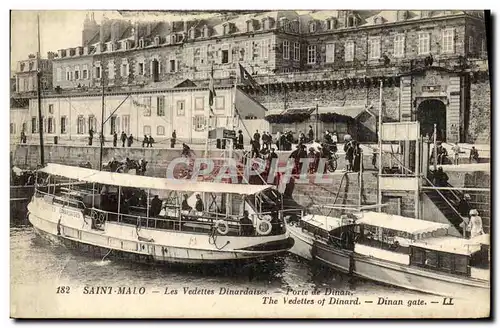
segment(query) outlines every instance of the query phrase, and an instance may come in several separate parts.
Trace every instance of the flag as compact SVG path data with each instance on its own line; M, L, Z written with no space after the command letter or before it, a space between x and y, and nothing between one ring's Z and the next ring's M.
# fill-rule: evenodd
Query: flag
M249 73L245 69L241 64L239 64L240 70L240 72L241 82L246 85L250 86L255 89L259 91L264 92L264 91L262 88Z
M214 104L214 99L216 96L215 88L214 83L214 76L213 78L214 73L213 64L212 66L210 75L209 86L209 102L210 110L212 110L213 102Z

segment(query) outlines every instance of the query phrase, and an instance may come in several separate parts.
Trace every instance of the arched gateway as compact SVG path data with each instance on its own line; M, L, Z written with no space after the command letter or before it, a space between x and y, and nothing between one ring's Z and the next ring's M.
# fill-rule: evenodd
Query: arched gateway
M446 106L441 100L435 99L429 99L421 102L418 107L417 114L417 119L420 123L420 127L421 135L426 136L432 136L433 134L434 124L437 124L437 139L440 141L446 141Z

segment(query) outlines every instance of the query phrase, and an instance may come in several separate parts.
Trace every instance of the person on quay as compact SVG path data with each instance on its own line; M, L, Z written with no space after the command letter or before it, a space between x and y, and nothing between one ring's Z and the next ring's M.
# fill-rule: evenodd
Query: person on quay
M105 142L105 139L103 134L102 131L99 135L99 139L101 144L104 146Z
M292 144L294 143L294 139L292 131L289 130L287 133L286 138L286 149L284 150L291 150L292 148Z
M281 133L279 130L276 134L276 142L275 144L277 148L277 150L281 150L280 146L281 140Z
M314 142L314 133L313 129L311 125L309 125L308 138L308 139L310 143Z
M176 131L175 129L172 133L170 143L171 148L175 148L176 140Z
M267 142L266 146L268 150L269 149L271 148L272 141L273 143L273 138L271 134L269 134L271 133L267 131L267 132L264 133L267 135Z
M472 146L471 151L470 149L469 163L472 163L473 160L475 163L479 163L479 155L478 150L474 147L476 146Z
M26 142L26 135L23 129L21 132L21 137L20 135L21 141L21 143L25 144Z
M89 130L89 134L88 145L91 146L92 146L94 133L93 129L91 129Z
M116 131L114 131L113 134L113 147L116 147L117 145L117 140L118 140Z
M464 222L459 225L464 229L464 236L467 237L469 236L465 233L467 232L466 226L469 224L470 220L470 212L472 209L472 207L470 203L470 199L471 199L469 194L464 194L460 201L458 205L458 211L461 216Z
M258 131L257 129L253 136L253 140L256 141L257 146L258 144L258 149L260 149L260 142L261 136Z
M310 146L308 155L309 163L309 172L310 174L314 174L317 170L317 159L319 158L317 155L317 153L313 147L311 147Z
M440 166L435 173L434 179L436 187L446 187L448 184L449 177L448 176L443 170L444 169Z
M260 157L260 144L258 140L254 139L252 140L251 141L251 147L252 151L251 152L251 156L252 158L256 158Z
M237 145L237 149L242 149L240 150L244 149L244 138L242 132L242 130L239 130L238 132Z
M476 209L472 209L470 212L470 221L467 227L467 229L470 233L470 238L474 238L483 234L484 234L483 228L482 219L479 215L478 211Z
M353 141L353 163L352 168L353 172L359 172L361 168L362 154L362 150L359 143L355 141Z
M286 147L287 141L287 137L285 133L284 133L280 135L279 140L278 150L282 151L287 149Z
M344 144L344 148L346 163L346 170L347 172L351 172L353 167L354 151L354 146L353 141L350 135L345 135L344 138L345 143Z
M155 195L151 202L149 213L150 218L151 217L155 217L159 215L161 211L162 207L162 202L159 198L158 195Z
M202 200L200 194L196 194L196 198L195 209L197 212L203 212L204 210L204 205Z
M190 157L191 153L191 150L189 146L185 143L182 144L183 149L181 155L185 157Z
M457 165L459 164L459 155L461 151L460 147L457 142L452 148L453 154L454 154L453 161L454 164Z
M154 138L150 135L148 137L148 147L153 147L153 143L155 142Z
M144 136L142 143L142 144L143 149L146 145L147 146L149 139L148 141L148 137L145 133Z
M243 213L243 217L240 219L241 235L246 236L250 236L254 234L254 228L253 223L249 217L249 214L247 210L244 210Z
M127 137L124 131L122 131L120 139L121 139L122 143L122 147L125 147L125 144L127 140Z
M130 136L128 138L128 147L131 147L133 143L133 136L131 133Z
M192 208L188 203L188 194L183 194L183 200L181 204L181 210L184 211L188 212L192 210Z
M300 144L304 144L308 142L307 141L305 134L302 132L299 133L299 137L298 141Z
M262 138L261 136L262 142L262 150L267 149L268 145L268 137L265 131L262 134Z

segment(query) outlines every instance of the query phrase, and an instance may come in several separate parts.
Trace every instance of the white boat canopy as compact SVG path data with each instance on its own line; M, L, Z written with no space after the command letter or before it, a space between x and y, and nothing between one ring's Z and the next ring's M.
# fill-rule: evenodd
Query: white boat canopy
M47 174L60 176L80 181L85 181L91 183L98 183L102 184L136 188L165 190L182 192L219 193L233 194L252 195L274 187L270 185L232 184L228 183L206 182L202 182L187 180L159 178L135 175L124 173L117 173L64 165L59 164L49 163L43 168L37 171L47 173Z
M411 218L379 212L368 211L359 213L360 218L356 222L357 224L361 224L373 226L414 234L427 233L439 230L440 229L448 229L450 225Z
M319 228L328 231L328 232L338 228L344 225L347 225L354 222L352 219L344 219L337 217L326 216L320 215L315 215L311 214L303 217L302 221Z
M463 255L470 255L480 250L481 247L479 243L472 243L467 239L450 236L442 236L415 241L412 245L426 249L444 252Z

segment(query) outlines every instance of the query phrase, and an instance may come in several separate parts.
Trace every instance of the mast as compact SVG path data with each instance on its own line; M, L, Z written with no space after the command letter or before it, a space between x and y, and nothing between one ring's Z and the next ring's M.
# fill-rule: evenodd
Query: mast
M43 167L44 165L44 151L43 130L43 122L41 106L42 106L41 95L41 77L42 73L40 67L40 24L39 13L37 13L37 39L38 43L37 62L37 94L38 108L39 126L40 148L40 162Z
M379 160L378 177L377 182L378 180L378 199L377 203L381 205L382 199L382 195L380 187L380 178L382 174L382 168L383 164L382 157L382 113L383 113L382 109L382 105L383 83L382 78L380 81L379 102L379 112L378 117L379 115L378 124L378 142ZM381 211L381 208L379 208L378 211Z
M104 122L105 102L105 94L104 92L105 90L103 62L101 59L101 76L102 86L101 107L101 134L99 135L100 149L99 170L100 172L102 169L103 152L104 136Z

